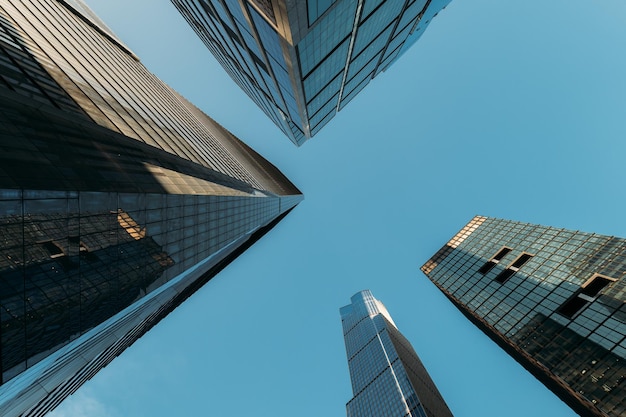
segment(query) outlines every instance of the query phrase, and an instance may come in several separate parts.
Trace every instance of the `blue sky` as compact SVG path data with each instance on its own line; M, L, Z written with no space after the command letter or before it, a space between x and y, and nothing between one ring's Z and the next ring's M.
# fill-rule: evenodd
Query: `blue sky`
M369 288L387 307L401 332L411 341L456 417L575 416L573 412L468 322L421 273L418 268L476 214L626 237L624 178L626 171L626 2L619 0L593 2L578 0L453 1L433 21L419 42L385 73L378 77L312 140L297 149L233 83L167 0L86 0L93 9L154 73L278 166L305 194L306 198L282 223L71 397L52 416L118 417L123 416L343 416L351 393L338 310L357 291Z

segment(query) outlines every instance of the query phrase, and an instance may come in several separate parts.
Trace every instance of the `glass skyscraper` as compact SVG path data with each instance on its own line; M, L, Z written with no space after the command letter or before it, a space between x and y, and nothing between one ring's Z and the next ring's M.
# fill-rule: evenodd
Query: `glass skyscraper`
M300 1L270 0L171 0L216 58L233 79L298 147L314 135L326 124L376 76L386 69L420 37L432 19L451 0L304 0Z
M579 414L585 416L626 416L626 243L626 239L505 220L476 216L423 266L422 270L429 278L470 320Z
M384 305L374 297L368 289L351 296L351 304L340 308L344 338L354 398L347 403L347 417L453 417L449 409L408 340L399 332Z
M44 415L108 363L278 223L304 197L279 170L145 69L136 56L79 0L14 0L0 5L0 416Z

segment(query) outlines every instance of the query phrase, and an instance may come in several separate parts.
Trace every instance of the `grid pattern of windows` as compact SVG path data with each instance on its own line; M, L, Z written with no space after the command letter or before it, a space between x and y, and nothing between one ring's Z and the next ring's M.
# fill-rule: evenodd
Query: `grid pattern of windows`
M384 306L368 290L355 294L351 299L352 303L340 309L350 375L354 397L347 404L347 415L353 417L452 417L451 413L410 344L398 331Z
M570 405L591 415L620 416L626 412L626 386L624 380L626 349L626 239L497 219L483 218L483 222L453 249L450 243L422 267L423 272L461 309L472 316L489 336L513 347L514 357L539 374L546 373L554 382L546 383ZM566 381L570 389L563 389L560 381ZM533 361L539 361L542 367L532 366Z
M0 220L0 302L3 382L5 382L39 361L42 353L48 354L129 305L134 301L164 284L241 237L268 223L280 214L280 200L272 198L83 192L51 192L6 190L0 193L0 206L5 214Z
M299 190L274 166L146 70L137 59L80 0L18 0L0 5L0 416L44 415L271 229L303 198Z
M5 30L13 30L19 34L14 36L16 43L27 45L36 60L42 63L50 75L94 121L103 126L155 147L249 183L256 184L254 176L238 163L234 157L225 150L216 134L221 132L208 130L189 110L188 103L142 66L138 60L98 31L92 30L86 20L64 7L59 7L57 0L47 0L35 3L25 0L4 5L2 13L10 24ZM59 29L51 33L50 28L55 27Z
M303 123L304 118L293 102L297 96L293 89L288 71L288 66L282 52L281 39L272 24L264 19L250 3L237 0L216 1L196 0L172 0L173 3L225 70L240 87L296 145L300 145L306 140Z
M423 17L430 19L448 4L450 0L309 0L288 5L282 0L264 3L266 7L252 7L249 0L208 1L204 0L171 0L229 74L287 135L298 146L314 135L376 76L391 64L407 46L407 39L414 43L428 23ZM265 71L259 71L251 61L263 61ZM234 43L241 45L247 42L247 47L236 47ZM250 19L243 19L242 10Z

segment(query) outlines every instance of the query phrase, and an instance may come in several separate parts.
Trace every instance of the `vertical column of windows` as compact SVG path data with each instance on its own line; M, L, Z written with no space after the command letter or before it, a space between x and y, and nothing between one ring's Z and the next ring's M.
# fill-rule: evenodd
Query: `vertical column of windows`
M155 101L151 94L157 94L162 88L161 82L151 83L153 88L142 87L138 82L149 83L154 76L146 71L136 71L142 67L139 63L120 50L105 39L92 31L85 31L87 39L93 47L98 48L98 54L91 54L93 60L97 62L96 66L100 69L101 79L110 78L111 73L116 75L112 88L125 98L126 104L124 111L137 114L135 118L142 126L148 137L153 138L161 147L170 152L196 162L202 162L194 154L192 150L172 132L159 126L166 126L166 110L161 108L161 103L168 102L158 97ZM77 27L78 33L83 33L82 27ZM175 106L169 106L170 111L175 110ZM76 24L84 24L80 21L76 20Z
M145 120L154 133L160 137L158 141L169 149L173 153L199 163L212 161L205 152L204 159L196 157L197 152L201 151L202 147L194 147L179 135L193 139L197 137L188 127L198 123L187 112L179 111L180 105L169 90L157 79L139 64L117 48L113 47L99 36L93 36L93 42L99 45L100 49L108 54L112 59L105 60L102 64L105 68L108 63L114 63L120 66L124 75L117 78L124 86L121 90L122 94L132 92L130 99L135 103L130 110L139 111L142 115L141 120ZM139 85L138 81L150 84L152 88L146 88ZM107 71L117 71L118 67L114 65ZM162 128L173 124L172 129ZM144 106L140 103L150 103L150 106ZM160 121L161 127L153 124ZM134 77L128 77L128 74L134 74ZM167 102L170 106L162 106ZM135 100L139 96L139 101Z
M231 67L230 75L241 87L281 129L285 130L282 117L278 117L277 112L287 113L287 109L280 95L274 86L274 81L265 79L269 69L254 52L255 50L262 54L256 45L251 50L249 44L247 51L242 43L233 49L234 45L231 45L230 53L222 50L221 42L216 42L215 47L221 50L215 56L222 56L221 64L227 69ZM237 30L241 33L245 32L244 41L257 45L250 33L246 31L247 22L243 15L241 8L237 2L228 1L228 13L220 3L214 3L210 6L202 3L204 8L210 10L210 7L215 7L221 18L216 24L207 22L204 18L203 26L222 32L224 27L230 23L232 16L237 23L237 29L231 27L231 36L221 36L225 40L233 39L240 42ZM285 131L289 136L291 132ZM239 29L240 24L244 29ZM241 66L245 62L247 66ZM250 59L256 61L251 63Z
M65 23L60 27L59 32L64 38L62 45L69 45L66 50L66 54L76 67L80 69L79 73L88 75L89 82L100 92L103 99L108 102L118 115L135 133L134 137L151 145L175 154L179 153L168 144L161 135L144 122L147 117L140 103L136 101L128 75L118 70L119 64L126 59L131 59L126 53L118 54L111 53L119 48L115 45L112 49L110 41L94 31L86 28L86 23L63 7L54 7L45 15L56 16L57 20Z
M187 111L182 111L181 104L163 84L129 56L95 34L93 30L84 27L84 22L65 10L66 15L59 15L58 19L69 22L65 30L65 36L74 36L72 40L83 44L84 52L76 52L84 55L76 56L68 51L73 61L80 60L91 69L82 73L93 71L97 74L92 81L101 91L105 91L104 96L109 93L113 94L123 107L118 112L129 110L141 116L134 118L146 129L140 138L147 140L153 137L162 148L190 160L201 163L209 163L210 168L216 168L226 173L234 173L232 168L238 164L225 165L221 160L232 160L231 156L216 142L202 125ZM116 83L108 85L105 90L98 86L100 82L107 82L110 78L110 74L118 74ZM251 180L250 176L245 174L245 170L235 169L239 178ZM95 46L101 53L94 56L88 54ZM204 149L209 142L213 152L208 152ZM137 84L138 81L150 84L150 88ZM100 54L110 57L110 59L100 59ZM84 40L88 40L91 44L85 45ZM169 103L169 106L163 107L163 103ZM78 37L71 33L81 33ZM184 135L187 139L183 140L180 134ZM145 106L146 101L151 106ZM163 127L154 124L155 121ZM198 154L204 156L198 159ZM73 75L78 76L74 70ZM119 95L115 94L119 89Z
M32 26L28 18L26 18L22 12L29 12L25 6L18 10L12 3L5 6L7 11L24 33L23 39L27 39L31 38L34 42L32 46L33 53L60 86L98 123L110 129L120 132L120 128L109 117L112 111L104 106L107 111L103 111L83 90L87 86L82 84L82 90L79 86L77 82L81 79L74 69L65 62L54 48L48 47L45 52L38 46L45 45L49 42ZM30 20L34 22L39 20L31 16ZM44 60L42 55L46 55Z
M242 89L270 118L293 141L298 144L303 134L288 116L288 106L284 103L275 87L273 93L269 86L274 84L273 80L266 86L267 80L263 78L270 69L254 51L259 49L249 44L254 42L253 34L246 29L248 22L244 19L240 5L234 1L228 1L228 12L222 2L198 2L180 0L175 0L174 4L180 11L204 42L209 49L231 77ZM224 28L227 24L233 35L228 35ZM201 13L196 7L197 2L204 9ZM236 23L230 24L232 17Z
M0 7L0 80L10 89L36 100L51 104L63 110L77 114L84 114L42 67L32 54L34 48L25 48L24 45L28 45L28 40L20 33L16 23L11 20L4 10Z

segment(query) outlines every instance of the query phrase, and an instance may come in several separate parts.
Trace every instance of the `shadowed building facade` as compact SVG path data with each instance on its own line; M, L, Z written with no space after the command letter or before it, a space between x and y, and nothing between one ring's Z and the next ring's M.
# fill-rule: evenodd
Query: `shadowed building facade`
M279 222L302 198L301 193L279 170L145 69L134 54L79 0L17 0L0 4L0 416L44 415L63 400Z
M171 0L174 4L230 76L290 139L298 147L314 135L325 125L376 76L385 70L419 39L431 20L451 0L308 0L296 1L274 0Z
M422 270L429 278L469 319L578 413L583 416L626 416L626 239L499 219L476 216L423 266Z
M452 417L452 414L408 340L399 332L384 305L374 297L368 289L351 296L351 304L341 308L340 312L352 387L354 397L346 405L348 417Z

